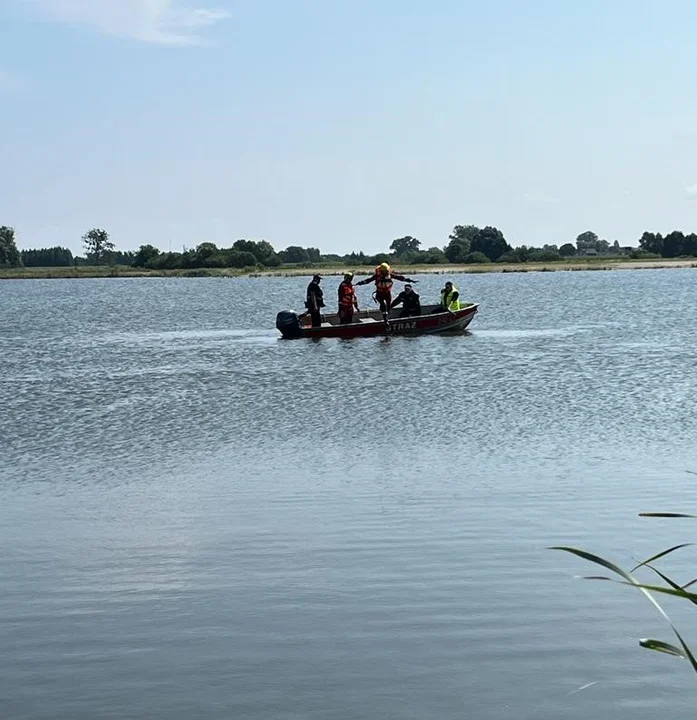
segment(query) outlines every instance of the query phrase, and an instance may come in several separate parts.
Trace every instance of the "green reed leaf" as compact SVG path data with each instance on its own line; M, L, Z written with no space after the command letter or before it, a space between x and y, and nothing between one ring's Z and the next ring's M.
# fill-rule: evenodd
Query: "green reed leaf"
M666 642L658 640L646 638L646 639L639 639L639 645L644 648L676 656L686 659L688 658L684 651L676 646Z
M684 543L672 547L657 554L640 563L633 568L630 572L634 572L641 567L647 565L652 562L673 552L682 548L693 545L693 543Z

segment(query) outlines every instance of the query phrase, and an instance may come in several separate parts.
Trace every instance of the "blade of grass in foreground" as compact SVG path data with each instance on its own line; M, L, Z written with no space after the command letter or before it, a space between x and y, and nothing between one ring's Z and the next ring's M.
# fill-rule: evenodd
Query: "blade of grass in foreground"
M653 597L649 591L648 587L643 587L632 575L613 563L601 557L576 548L565 546L556 546L548 549L565 551L571 553L591 562L598 564L608 569L617 574L625 580L627 584L633 585L642 591L643 593L666 620L670 623L670 620L664 610Z
M640 646L648 649L680 657L684 659L688 659L683 650L674 645L658 640L646 638L639 641Z
M675 627L671 623L671 628L679 640L681 645L695 672L697 673L697 661L687 645Z
M675 551L685 547L693 545L693 543L683 543L672 547L657 554L638 564L632 568L630 572L634 572L641 567L646 565Z
M548 549L560 550L571 553L589 561L605 567L624 579L616 580L602 576L596 576L594 579L611 581L636 587L643 593L666 620L679 641L685 657L689 660L693 669L697 674L697 661L687 645L663 609L651 594L652 591L681 597L688 599L697 599L697 594L687 592L681 588L679 590L657 586L641 584L632 575L613 563L599 556L574 548L563 546L556 546Z
M678 589L648 584L638 583L635 579L634 582L630 582L619 580L615 580L611 578L588 578L591 579L605 579L619 584L630 585L648 593L654 592L673 596L692 601L697 600L697 594L683 590L679 585ZM665 612L661 613L665 616Z
M651 570L656 574L675 590L680 591L684 591L685 589L662 572L656 568L648 564L644 565ZM697 605L697 599L689 599L693 604Z

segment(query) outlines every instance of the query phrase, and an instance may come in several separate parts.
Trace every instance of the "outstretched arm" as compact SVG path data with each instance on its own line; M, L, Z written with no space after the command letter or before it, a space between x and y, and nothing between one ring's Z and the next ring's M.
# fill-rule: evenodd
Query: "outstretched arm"
M365 285L375 281L376 277L376 275L374 274L368 278L364 279L353 284L358 285Z
M392 302L390 306L391 309L402 303L403 299L401 293L400 293Z
M392 277L403 282L407 282L412 283L419 282L417 281L409 278L403 275L402 275L392 272Z

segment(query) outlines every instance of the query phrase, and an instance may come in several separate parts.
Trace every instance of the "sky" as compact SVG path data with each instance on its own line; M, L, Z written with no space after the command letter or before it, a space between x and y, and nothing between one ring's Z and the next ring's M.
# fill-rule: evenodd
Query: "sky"
M29 0L0 0L0 225L14 226L20 248L63 246L80 252L82 234L91 227L105 227L120 250L136 249L142 243L176 251L208 240L226 248L239 238L266 239L279 249L292 245L317 247L326 253L385 251L394 238L412 234L426 247L445 245L454 224L495 225L513 245L563 244L587 229L622 245L637 245L642 232L697 231L697 95L695 91L697 6L692 0L488 0Z

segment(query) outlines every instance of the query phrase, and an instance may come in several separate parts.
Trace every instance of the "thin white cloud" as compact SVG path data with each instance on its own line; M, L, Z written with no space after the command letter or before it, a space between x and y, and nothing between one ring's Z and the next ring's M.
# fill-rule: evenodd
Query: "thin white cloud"
M693 184L685 188L685 195L689 197L697 197L697 184Z
M41 15L55 21L89 27L107 35L126 37L148 43L173 46L202 45L205 41L201 33L207 28L230 17L230 12L220 9L179 6L178 0L24 0L36 8Z
M12 71L0 68L0 92L16 92L22 90L26 85L24 77Z

